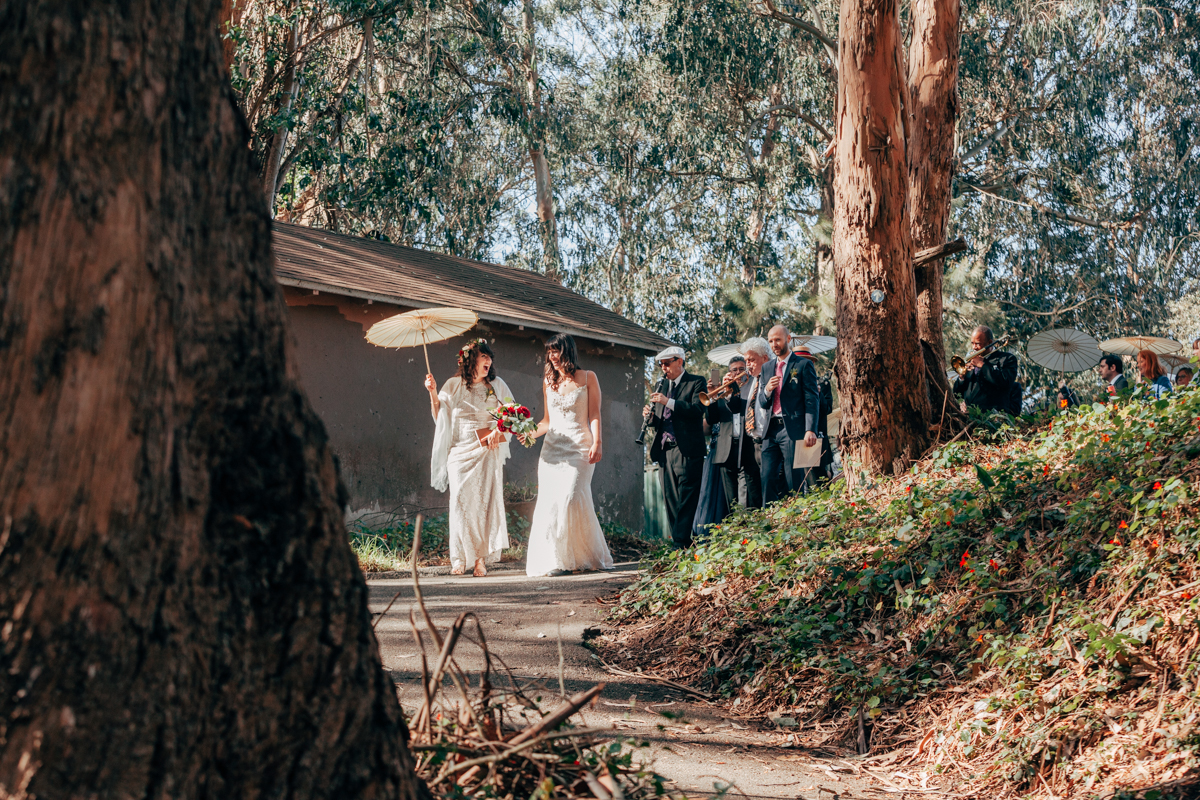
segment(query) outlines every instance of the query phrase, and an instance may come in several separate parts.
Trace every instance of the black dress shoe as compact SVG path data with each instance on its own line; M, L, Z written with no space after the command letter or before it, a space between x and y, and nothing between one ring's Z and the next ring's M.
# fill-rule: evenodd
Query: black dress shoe
M562 569L554 569L546 574L550 577L559 577L564 576L570 574L570 572L566 570Z

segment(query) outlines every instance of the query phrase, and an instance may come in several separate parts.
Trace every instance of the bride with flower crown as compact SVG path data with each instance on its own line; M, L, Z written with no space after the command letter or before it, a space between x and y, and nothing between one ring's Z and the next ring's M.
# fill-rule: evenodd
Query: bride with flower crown
M509 545L503 496L503 465L509 456L509 446L489 412L510 395L507 384L494 373L494 352L485 339L474 339L459 351L458 374L446 381L439 393L433 375L426 375L425 386L431 397L431 409L436 425L431 465L432 486L439 491L450 490L449 531L452 574L461 575L470 564L476 577L487 575L486 565L499 561L502 550Z
M575 343L568 334L556 334L547 342L544 386L545 414L531 438L544 437L538 468L538 494L528 542L527 576L557 575L580 570L613 568L613 560L595 512L591 489L592 474L602 455L600 413L601 393L595 373L579 369Z

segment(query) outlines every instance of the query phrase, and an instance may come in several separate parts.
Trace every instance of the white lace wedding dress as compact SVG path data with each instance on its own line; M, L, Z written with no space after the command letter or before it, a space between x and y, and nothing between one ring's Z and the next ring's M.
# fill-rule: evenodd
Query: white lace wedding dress
M588 389L584 385L564 395L552 389L548 393L549 429L543 439L538 471L538 498L533 517L528 546L527 576L539 576L557 570L612 569L613 561L594 509L591 485L595 465L588 463L588 454L593 440L588 425Z
M466 389L457 376L447 381L439 394L440 410L437 419L431 467L433 487L439 491L449 490L449 546L452 568L470 571L476 560L482 558L488 564L499 562L503 549L509 546L503 494L503 464L510 454L507 441L494 451L482 447L476 434L476 429L496 427L487 410L499 404L497 397L510 397L508 387L500 378L495 378L491 393L483 382Z

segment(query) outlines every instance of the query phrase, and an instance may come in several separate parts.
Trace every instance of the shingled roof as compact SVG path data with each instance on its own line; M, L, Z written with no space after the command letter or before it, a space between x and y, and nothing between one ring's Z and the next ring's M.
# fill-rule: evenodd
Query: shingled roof
M399 245L275 221L273 245L277 280L280 284L413 307L462 307L476 312L481 319L570 334L656 353L672 342L540 274L516 268L440 254Z

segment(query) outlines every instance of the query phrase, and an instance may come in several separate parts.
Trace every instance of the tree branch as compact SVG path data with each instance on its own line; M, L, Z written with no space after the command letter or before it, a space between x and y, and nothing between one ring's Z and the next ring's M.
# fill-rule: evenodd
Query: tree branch
M779 11L774 4L773 0L765 0L765 4L768 10L767 16L810 34L823 45L836 73L837 67L837 46L835 41L829 37L819 28L812 24L798 18Z
M1095 228L1112 231L1119 230L1127 230L1137 224L1137 216L1120 222L1108 222L1074 215L1052 209L1037 201L1026 198L1019 200L1008 198L970 182L964 178L955 178L966 187L982 194L1007 203L1037 211L1045 215L1069 222Z
M920 250L913 255L913 267L919 267L942 258L967 250L968 246L964 239L960 237L949 242Z
M1074 305L1063 307L1056 307L1053 311L1044 312L1034 311L1017 303L1003 299L997 298L998 302L1014 307L1023 312L1034 316L1053 317L1075 310L1093 301L1106 298L1109 295L1098 294L1086 297Z

